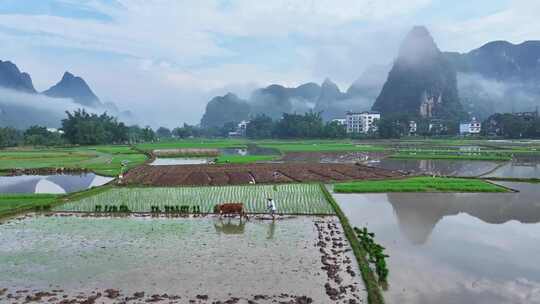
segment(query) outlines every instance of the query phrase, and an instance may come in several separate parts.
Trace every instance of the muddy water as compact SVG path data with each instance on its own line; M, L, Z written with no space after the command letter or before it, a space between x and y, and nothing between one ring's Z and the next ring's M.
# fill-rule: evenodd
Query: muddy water
M202 164L206 164L209 162L208 158L156 158L150 165L156 166L165 165L185 165Z
M390 289L384 294L388 303L438 303L442 304L469 303L540 303L540 263L536 260L540 253L540 184L500 183L521 191L520 193L479 194L439 194L403 193L385 194L333 194L354 226L366 226L376 234L376 240L386 247L389 255Z
M467 177L478 176L490 172L502 164L499 162L483 161L451 160L413 160L391 159L382 159L379 161L368 162L368 165L391 170L399 170L413 173L414 174L430 174L454 176L469 176Z
M88 294L93 290L118 289L126 296L143 290L147 294L175 294L187 298L205 295L220 300L233 296L247 299L257 295L278 296L283 293L298 296L308 296L318 303L328 303L328 297L324 287L329 279L321 267L321 254L316 246L319 234L314 223L322 221L336 221L334 217L323 218L292 218L274 222L255 220L241 224L238 220L220 220L216 218L174 219L134 217L122 218L101 218L66 216L35 216L0 224L0 286L7 288L12 292L16 290L59 288L74 293L82 292ZM346 283L362 284L359 276L349 278L341 274ZM361 285L358 293L363 297ZM349 251L348 258L354 259Z
M86 173L88 174L74 175L47 175L43 176L33 175L9 176L0 176L0 193L48 193L59 194L79 191L93 187L100 186L111 181L112 178L100 176L92 173Z

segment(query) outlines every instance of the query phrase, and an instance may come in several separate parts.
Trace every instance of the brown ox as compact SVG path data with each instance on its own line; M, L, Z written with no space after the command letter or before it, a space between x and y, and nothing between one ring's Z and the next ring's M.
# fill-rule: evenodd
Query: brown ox
M219 204L214 206L214 213L219 213L220 217L224 215L230 215L239 214L241 219L243 217L247 217L244 211L244 207L243 203L222 203L224 204Z

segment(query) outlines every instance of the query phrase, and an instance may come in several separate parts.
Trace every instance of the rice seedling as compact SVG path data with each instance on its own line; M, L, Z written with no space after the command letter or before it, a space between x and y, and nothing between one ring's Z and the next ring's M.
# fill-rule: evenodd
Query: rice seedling
M55 210L60 211L93 212L96 206L108 202L110 208L124 204L133 212L170 213L212 213L215 205L230 202L236 202L243 203L245 210L249 213L263 213L267 212L266 200L270 197L276 201L278 213L291 214L334 214L334 212L317 184L288 184L284 185L260 185L213 187L177 187L139 188L115 188L59 206Z

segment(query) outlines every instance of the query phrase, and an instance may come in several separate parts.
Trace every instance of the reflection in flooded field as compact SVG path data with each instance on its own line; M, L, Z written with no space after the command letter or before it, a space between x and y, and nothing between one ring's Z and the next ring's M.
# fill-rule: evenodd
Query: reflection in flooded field
M470 177L479 176L493 170L502 163L487 161L454 160L427 160L405 159L381 159L380 161L372 162L369 165L391 170L397 170L409 172L413 174L427 174L434 175L457 176L463 176Z
M0 176L0 193L45 193L58 194L75 192L105 184L111 181L113 178L100 176L92 173L84 173L86 174L74 175L30 175L8 176Z
M173 165L185 165L202 164L206 164L210 161L206 158L156 158L150 165L154 166Z
M540 255L540 186L535 184L505 183L503 185L520 190L519 193L478 194L414 193L370 194L333 194L354 226L367 226L369 230L375 232L377 241L388 249L390 267L390 288L385 294L388 303L540 303L540 263L531 262L531 257Z
M515 157L512 161L507 163L493 171L485 175L485 177L510 178L540 178L540 157L538 156L523 155Z

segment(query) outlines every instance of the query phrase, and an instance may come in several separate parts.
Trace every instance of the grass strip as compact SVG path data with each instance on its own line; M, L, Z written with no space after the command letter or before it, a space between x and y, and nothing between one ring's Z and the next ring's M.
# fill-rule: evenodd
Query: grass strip
M261 161L269 161L274 160L280 156L270 155L244 155L246 156L240 155L222 155L217 158L217 164L224 164L228 163L241 164L246 164L253 163Z
M47 207L47 209L51 208L60 196L52 194L2 194L0 197L0 218L10 216L33 209Z
M356 235L354 230L350 224L348 219L323 183L320 186L327 200L333 208L335 213L339 219L346 237L347 237L357 261L361 275L365 285L368 296L368 304L384 304L384 298L382 292L375 275L369 265L367 258L367 253L361 245Z
M334 192L347 193L375 193L398 192L508 192L508 190L497 185L477 179L454 178L436 177L413 177L413 178L394 180L362 181L336 184L334 187Z
M283 153L284 152L380 152L385 151L384 147L365 144L361 144L345 143L342 142L338 143L327 142L321 141L323 142L263 142L257 143L258 146L264 148L271 148L276 149Z

